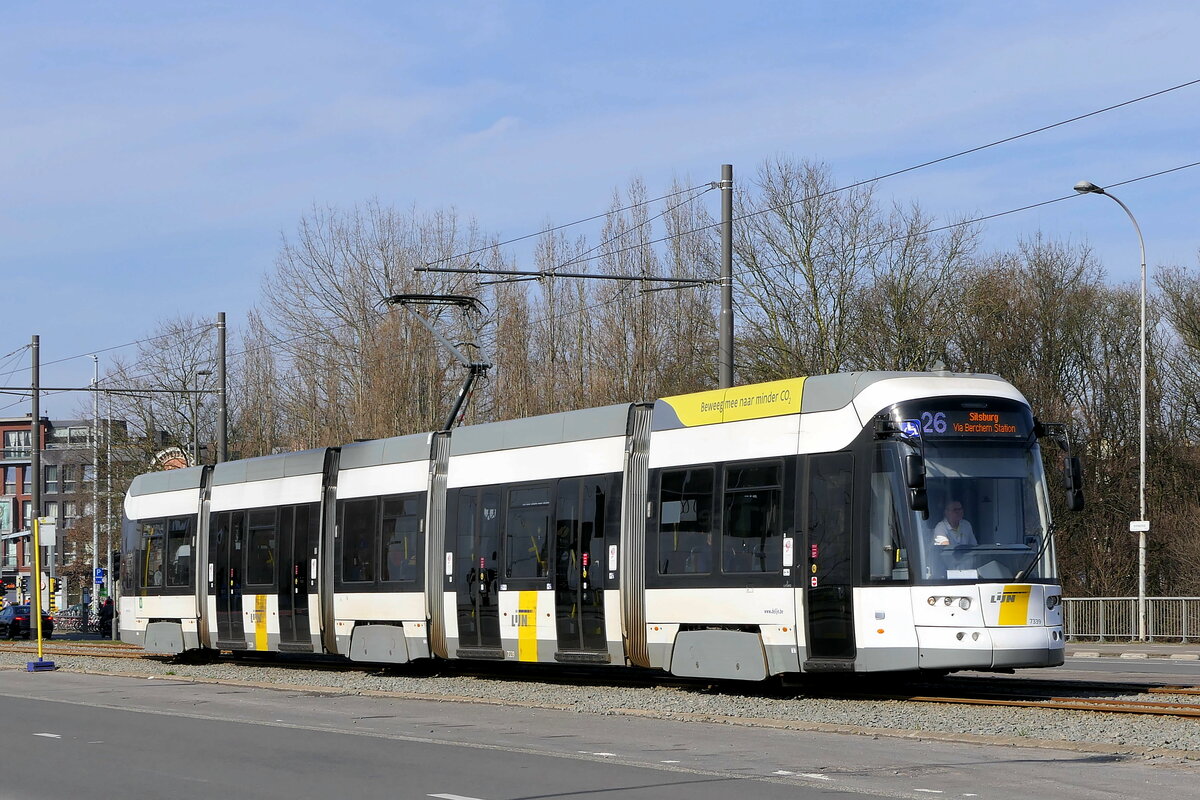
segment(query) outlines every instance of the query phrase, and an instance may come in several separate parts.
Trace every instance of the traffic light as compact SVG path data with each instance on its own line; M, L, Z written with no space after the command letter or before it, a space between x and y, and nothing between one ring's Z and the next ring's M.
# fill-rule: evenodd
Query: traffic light
M120 579L121 553L115 550L111 554L111 560L112 566L111 575L111 579L114 583Z

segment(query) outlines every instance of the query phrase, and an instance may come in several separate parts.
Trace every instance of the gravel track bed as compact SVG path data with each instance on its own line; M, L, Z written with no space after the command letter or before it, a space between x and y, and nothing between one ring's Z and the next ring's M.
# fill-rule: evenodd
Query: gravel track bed
M63 670L222 682L235 681L266 684L286 689L313 687L349 692L384 692L518 705L551 707L587 714L646 714L668 718L691 718L695 715L741 724L755 724L755 720L842 726L875 730L882 734L960 734L1028 741L1032 746L1047 742L1089 743L1110 747L1113 752L1172 751L1176 755L1200 761L1200 720L1091 712L930 704L900 701L797 696L791 697L752 696L694 687L664 686L650 688L550 683L524 678L489 679L470 676L440 676L365 673L358 667L342 671L228 662L202 665L177 664L153 659L111 659L47 654ZM0 652L0 667L21 668L35 656L22 653ZM1121 699L1167 700L1162 695L1122 695Z

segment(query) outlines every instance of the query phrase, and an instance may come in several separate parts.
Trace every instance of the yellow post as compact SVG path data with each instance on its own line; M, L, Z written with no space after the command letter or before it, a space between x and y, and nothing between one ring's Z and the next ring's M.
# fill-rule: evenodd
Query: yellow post
M34 551L34 568L32 577L34 593L32 609L36 622L37 650L38 661L27 663L27 671L38 671L55 670L54 662L45 661L43 657L41 609L41 576L40 553L39 518L35 516L32 521L32 535Z
M32 578L34 589L34 600L33 609L36 622L37 649L38 661L42 660L42 646L41 603L41 589L40 542L40 518L34 517L32 523L34 554L34 572Z

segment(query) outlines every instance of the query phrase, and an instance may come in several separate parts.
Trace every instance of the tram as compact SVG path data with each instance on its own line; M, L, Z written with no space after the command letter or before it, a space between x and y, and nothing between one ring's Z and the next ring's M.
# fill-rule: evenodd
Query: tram
M863 372L798 378L618 405L142 475L134 479L125 498L119 630L122 640L164 655L206 650L337 654L353 661L399 663L428 658L637 666L684 676L749 680L811 672L998 670L1063 664L1062 616L1048 490L1038 439L1056 430L1035 420L1023 395L998 376L945 373ZM961 507L970 541L950 542L937 528L950 504ZM1082 506L1077 458L1065 457L1069 507Z

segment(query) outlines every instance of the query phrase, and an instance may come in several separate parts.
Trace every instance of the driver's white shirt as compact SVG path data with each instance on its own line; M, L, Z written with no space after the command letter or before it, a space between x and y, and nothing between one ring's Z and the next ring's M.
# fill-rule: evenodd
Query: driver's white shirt
M957 529L952 529L944 518L935 527L933 531L933 537L935 544L939 536L945 536L950 546L969 545L976 545L977 541L970 523L965 519L961 520Z

